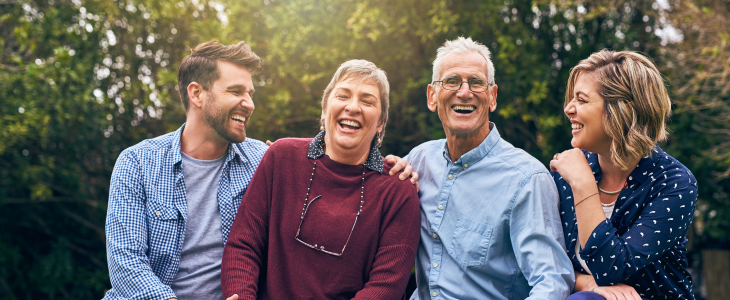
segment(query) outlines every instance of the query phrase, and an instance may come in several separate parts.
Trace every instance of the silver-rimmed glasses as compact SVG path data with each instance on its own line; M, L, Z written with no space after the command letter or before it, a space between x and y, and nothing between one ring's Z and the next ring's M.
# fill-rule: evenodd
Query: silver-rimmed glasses
M349 234L346 242L342 249L339 253L326 250L324 246L316 243L312 245L312 244L304 241L299 238L300 233L303 222L307 212L310 206L317 200L321 198L321 195L317 196L310 201L308 200L312 182L314 174L316 167L317 161L315 160L309 184L304 201L304 205L300 219L300 224L296 234L295 239L299 242L310 248L335 256L340 257L344 252L354 231L355 226L360 215L362 211L363 204L365 172L366 170L364 165L363 168L361 190L360 205L355 220L352 226L350 234Z
M473 92L477 93L486 91L493 83L485 81L480 79L474 78L467 80L463 80L460 78L454 77L450 77L443 80L437 81L432 82L435 83L441 83L442 87L447 90L456 91L460 90L464 82L467 82L470 90Z

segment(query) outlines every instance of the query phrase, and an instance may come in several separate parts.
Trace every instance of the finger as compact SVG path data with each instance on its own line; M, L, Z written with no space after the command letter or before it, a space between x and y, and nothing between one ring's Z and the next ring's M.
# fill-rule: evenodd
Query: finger
M615 292L616 298L618 300L628 300L623 290L618 290Z
M409 165L406 165L404 170L399 177L400 180L404 180L410 176L413 172L413 170L412 166L408 164ZM404 159L403 161L405 161Z
M555 160L551 160L550 164L549 167L550 165L550 170L553 171L557 172L557 168L556 167L557 161Z
M405 171L405 169L408 165L408 163L406 160L398 158L397 162L395 164L389 173L392 175L400 171ZM401 177L400 179L402 180L405 179Z
M225 300L238 300L238 298L239 298L237 294L235 294L230 297Z
M420 191L420 186L418 182L415 182L415 187L416 185L417 192Z
M394 164L396 160L395 161L395 156L391 154L390 154L386 156L385 159L389 164Z
M642 300L642 299L638 293L633 287L629 286L626 287L629 289L630 289L629 296L628 294L627 299L636 300Z
M270 140L266 140L266 144L267 146L271 146L273 144Z
M416 181L417 182L419 178L419 174L416 172L412 172L411 176L413 181Z
M616 296L612 293L611 292L606 290L599 287L594 289L593 292L598 294L602 296L608 300L617 300Z

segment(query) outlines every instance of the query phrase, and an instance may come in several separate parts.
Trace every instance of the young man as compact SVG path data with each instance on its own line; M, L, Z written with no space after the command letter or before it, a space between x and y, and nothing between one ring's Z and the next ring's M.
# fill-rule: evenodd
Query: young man
M439 113L447 139L427 142L413 149L406 158L421 176L423 184L419 193L421 206L421 240L417 254L416 275L417 289L410 299L566 299L575 283L573 269L564 249L564 240L558 212L558 193L548 170L536 159L501 139L494 123L489 122L489 113L496 109L497 87L494 83L494 71L488 48L470 39L460 38L445 43L438 51L433 68L433 81L427 89L429 110Z
M177 131L152 139L146 140L123 151L118 158L112 176L106 226L108 264L112 286L103 299L221 299L220 269L224 246L245 191L267 147L264 143L246 137L246 128L254 108L252 74L260 68L261 59L243 42L228 47L214 41L198 45L182 62L178 71L178 83L181 99L186 111L186 123ZM405 179L412 169L402 160L393 168L396 172L405 166Z

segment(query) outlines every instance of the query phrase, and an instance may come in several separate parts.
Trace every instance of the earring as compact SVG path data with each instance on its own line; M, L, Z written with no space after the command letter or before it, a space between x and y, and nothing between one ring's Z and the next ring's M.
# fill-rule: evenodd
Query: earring
M322 124L320 127L320 131L324 131L324 127Z
M380 136L381 132L382 131L378 131L377 134L378 136L377 143L379 146L382 142L382 140Z

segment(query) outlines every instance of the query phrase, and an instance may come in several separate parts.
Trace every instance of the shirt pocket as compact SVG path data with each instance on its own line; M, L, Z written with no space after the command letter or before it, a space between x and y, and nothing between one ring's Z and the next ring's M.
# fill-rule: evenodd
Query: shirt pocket
M487 223L480 222L461 215L457 215L457 220L449 253L460 265L464 267L485 265L490 244L493 227Z
M176 243L179 239L178 235L179 227L179 214L176 208L166 206L152 200L147 202L147 209L146 213L147 217L148 240L148 244L150 252L150 259L155 261L167 256L177 251L177 247Z

